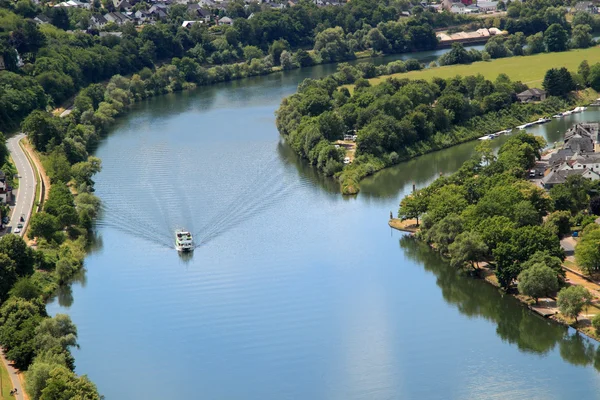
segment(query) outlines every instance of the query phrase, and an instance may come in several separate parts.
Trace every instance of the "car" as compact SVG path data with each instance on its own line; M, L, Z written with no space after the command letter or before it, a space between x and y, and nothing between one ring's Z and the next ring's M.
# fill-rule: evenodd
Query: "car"
M343 161L345 163L343 164L347 164L351 163L350 159L349 157L345 157Z
M23 224L21 223L20 222L17 226L17 228L20 228L18 229L23 228Z
M21 232L21 228L17 228L12 232L16 233L20 233Z
M529 171L529 177L531 178L535 178L536 174L536 171L533 169Z

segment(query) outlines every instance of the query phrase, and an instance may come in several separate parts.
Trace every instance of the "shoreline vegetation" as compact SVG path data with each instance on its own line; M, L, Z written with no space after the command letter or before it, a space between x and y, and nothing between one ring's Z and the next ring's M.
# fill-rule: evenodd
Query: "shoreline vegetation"
M600 225L595 223L597 209L590 208L596 201L598 182L590 182L580 176L569 177L566 183L557 185L547 192L525 179L526 173L540 157L544 145L543 140L522 132L511 137L501 148L496 159L487 143L480 145L477 154L452 175L440 177L427 187L414 191L401 201L397 219L390 219L390 227L408 232L427 244L449 261L448 268L458 268L480 277L515 297L534 312L576 329L587 336L600 342L600 283L579 268L570 256L566 259L560 240L568 236L573 226L580 227L583 237L599 232ZM420 226L416 226L416 218L421 218ZM583 310L583 318L578 318Z
M368 73L360 69L343 63L333 75L317 80L307 79L299 85L297 93L283 100L277 112L277 128L296 153L316 167L323 175L336 177L340 183L342 195L358 194L360 180L380 170L418 156L452 146L568 110L576 105L588 104L597 98L596 89L600 89L600 81L591 88L585 88L586 79L577 77L579 84L570 83L570 90L581 89L573 93L558 91L544 101L532 103L519 103L516 94L529 88L519 81L512 81L509 74L499 74L493 82L482 75L455 76L444 79L435 77L430 81L405 79L402 73L372 86L365 77ZM356 145L351 149L356 152L349 158L347 148L335 144L349 134L355 135ZM393 62L388 65L388 69L400 68L407 72L406 65ZM355 81L353 94L342 85ZM537 65L534 56L521 58ZM497 59L486 64L492 68Z
M564 10L544 3L536 20L521 4L511 4L505 18L478 19L446 12L434 13L417 5L409 18L399 18L406 5L370 0L354 0L336 8L320 8L308 1L285 10L257 11L252 19L246 19L243 4L237 2L239 15L233 16L233 26L204 26L195 23L189 30L180 26L186 12L175 7L167 22L144 26L140 31L130 22L119 28L111 25L107 31L120 30L121 36L98 36L96 32L65 32L79 27L77 11L25 2L3 4L0 13L0 51L7 71L0 71L0 130L11 132L19 127L25 132L43 167L37 170L49 178L47 200L29 222L28 237L37 237L37 249L29 248L22 239L10 234L0 239L0 261L6 285L0 288L0 343L18 367L27 371L26 389L32 399L61 397L95 399L100 397L94 384L84 376L76 376L71 348L76 347L77 330L67 315L47 316L44 301L83 267L88 234L101 203L93 194L93 175L101 169L101 161L90 154L115 120L135 102L161 94L279 71L384 54L408 53L434 49L439 45L433 29L470 23L469 29L497 27L513 35L501 45L494 39L486 52L490 58L518 55L526 47L539 50L539 31L550 33L566 43L568 26ZM385 138L377 138L376 131L387 127L373 125L367 141L359 131L359 157L341 179L344 193L357 193L360 178L407 158L469 140L469 129L478 124L497 127L494 118L502 117L504 125L526 122L521 119L557 111L566 104L555 98L541 105L531 105L513 115L500 115L501 109L510 105L507 94L523 87L504 76L490 86L486 80L482 93L496 98L473 97L482 112L473 122L464 101L462 110L451 105L459 97L438 98L443 90L420 82L406 90L398 105L388 104L388 112L401 114L414 107L410 123L394 125ZM341 173L342 150L321 142L321 135L337 135L345 129L334 114L319 119L318 134L308 122L306 134L293 148L306 150L304 156L330 175ZM367 93L366 78L424 68L416 59L377 67L364 62L356 67L341 65L338 72L352 79L325 79L321 88L306 80L302 85L309 91L344 94L335 101L347 103L350 95L336 89L341 84L356 82ZM590 46L590 31L600 28L597 19L582 17L575 47ZM75 96L72 112L60 118L46 111ZM408 151L393 136L396 128L414 141ZM425 105L435 100L449 107L432 116ZM347 117L368 125L375 114L360 117L350 110ZM51 23L38 25L31 19L38 13L45 13ZM305 104L312 114L323 106L322 98ZM358 105L365 108L377 94L374 88L372 94L363 96ZM397 90L411 85L401 81L389 83ZM485 54L469 52L470 61ZM562 50L548 45L548 52ZM437 125L428 124L431 116ZM449 80L444 86L458 84ZM101 11L94 3L93 12Z

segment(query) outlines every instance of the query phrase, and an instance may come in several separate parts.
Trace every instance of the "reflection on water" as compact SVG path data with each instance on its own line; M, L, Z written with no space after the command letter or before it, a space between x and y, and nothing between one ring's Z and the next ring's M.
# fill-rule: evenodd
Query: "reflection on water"
M600 347L593 341L574 330L545 319L529 311L510 295L498 296L497 289L481 280L468 278L461 272L453 268L436 253L431 250L428 245L407 235L400 239L400 247L408 257L414 260L436 276L436 283L440 288L445 301L455 306L463 314L473 318L484 318L497 324L496 333L503 340L517 345L520 351L541 355L545 355L558 346L562 358L571 364L584 366L593 364L600 371Z

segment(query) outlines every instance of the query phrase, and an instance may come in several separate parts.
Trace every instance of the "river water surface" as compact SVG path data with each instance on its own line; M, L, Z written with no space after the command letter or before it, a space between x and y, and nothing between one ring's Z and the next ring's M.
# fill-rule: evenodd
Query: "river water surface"
M319 77L331 72L334 66L319 67L253 78L155 99L139 105L117 124L95 153L103 160L103 171L96 176L97 193L105 206L97 225L95 245L86 260L86 273L49 303L49 313L67 312L78 326L81 349L74 352L78 373L87 373L107 399L531 399L598 398L600 394L600 355L595 344L568 330L531 314L514 300L482 282L461 276L429 249L387 226L389 212L397 210L399 200L415 186L423 187L441 173L451 173L474 152L474 141L404 163L364 180L358 197L342 198L336 183L318 176L281 141L274 124L274 113L283 97L293 93L303 77ZM202 243L190 257L180 257L173 248L173 231L177 227L189 228ZM577 119L600 118L595 111L534 128L551 141L559 140L567 126Z

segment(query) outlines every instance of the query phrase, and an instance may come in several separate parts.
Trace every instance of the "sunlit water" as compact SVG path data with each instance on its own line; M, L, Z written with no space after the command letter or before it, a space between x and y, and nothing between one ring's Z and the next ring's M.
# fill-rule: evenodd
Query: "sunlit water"
M320 177L281 142L274 124L274 112L283 97L292 93L303 77L329 74L334 66L323 67L255 78L153 99L123 117L95 152L103 161L103 171L94 178L105 209L96 229L97 240L86 261L86 272L49 305L50 313L67 312L78 326L81 349L74 352L78 373L87 373L107 399L498 399L515 398L530 399L599 398L600 381L594 365L600 366L595 345L574 333L531 314L515 301L478 280L460 276L427 247L386 226L390 210L396 211L401 197L415 185L423 187L441 173L451 173L474 152L474 142L433 153L382 172L364 181L359 197L342 198L336 183ZM199 246L191 256L181 257L173 248L173 229L182 226L194 232ZM555 142L571 120L584 118L582 114L533 129Z

